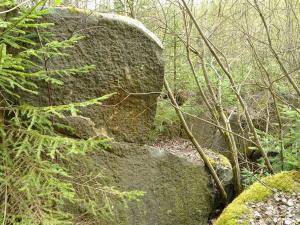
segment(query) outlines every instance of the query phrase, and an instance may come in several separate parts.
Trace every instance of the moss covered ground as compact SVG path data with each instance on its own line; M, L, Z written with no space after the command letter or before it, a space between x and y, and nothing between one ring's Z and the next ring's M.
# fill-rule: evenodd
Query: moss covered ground
M245 205L250 202L258 202L262 201L271 196L278 191L291 193L300 191L300 172L294 171L289 172L282 172L278 174L261 179L263 180L258 181L252 185L242 193L230 204L225 209L221 215L216 221L213 225L250 225L250 220L252 216L251 210Z

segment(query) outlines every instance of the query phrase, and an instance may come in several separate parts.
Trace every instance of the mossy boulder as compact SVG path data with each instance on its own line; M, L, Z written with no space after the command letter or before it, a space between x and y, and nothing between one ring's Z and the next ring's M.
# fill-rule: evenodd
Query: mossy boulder
M258 181L252 185L246 190L242 193L230 204L227 207L213 225L250 225L250 220L253 219L253 214L249 208L247 207L247 203L256 202L260 202L272 196L276 192L286 192L291 193L296 192L300 192L300 172L294 171L290 172L282 172L278 174L264 178L260 181Z
M231 154L228 148L228 145L224 136L217 127L206 122L207 121L199 120L197 117L210 121L210 114L205 111L200 113L196 116L186 115L185 118L189 127L193 133L198 142L204 147L210 149L214 151L222 154L229 158ZM247 136L247 130L242 130L239 124L239 119L237 114L232 114L229 121L233 132L240 135L246 138L250 138ZM238 149L241 154L245 154L249 156L253 150L248 149L249 145L250 146L248 142L239 137L235 136L236 145ZM206 108L203 105L202 108Z
M100 181L103 177L109 177L108 186L113 186L122 191L128 191L139 190L145 193L143 197L138 201L129 202L127 209L118 200L112 202L114 214L112 220L108 221L101 220L97 223L93 223L93 219L83 218L89 224L116 225L202 225L206 224L214 207L215 201L214 197L215 192L210 175L201 161L194 161L183 158L169 152L163 149L122 142L113 144L108 151L99 151L89 156L88 164L85 162L80 164L80 168L75 168L76 173L80 172L82 176L97 171L101 172L103 176L99 178ZM74 211L83 207L79 205L75 205ZM84 211L79 210L83 215ZM76 224L81 224L79 220Z
M39 82L39 95L33 95L26 93L21 94L21 101L37 106L51 105L59 105L85 101L108 94L116 93L103 104L106 106L94 105L83 108L81 116L89 120L83 127L82 119L72 118L68 120L74 128L80 127L78 136L89 134L87 138L91 135L104 134L119 141L138 142L145 142L152 125L156 113L157 99L162 89L164 72L164 64L162 54L163 50L161 42L152 32L147 29L138 21L127 17L104 13L88 12L71 8L50 9L50 15L45 16L44 20L55 24L49 30L56 40L65 40L76 34L84 37L71 49L67 49L68 56L47 59L47 70L57 70L69 68L76 68L87 65L94 65L95 69L86 74L57 77L65 83L61 86L50 85L43 82ZM89 127L91 123L93 127Z
M217 173L222 183L225 187L228 186L230 186L232 183L233 176L232 171L232 166L229 160L229 159L222 155L209 150L206 150L206 153L208 157L209 161Z

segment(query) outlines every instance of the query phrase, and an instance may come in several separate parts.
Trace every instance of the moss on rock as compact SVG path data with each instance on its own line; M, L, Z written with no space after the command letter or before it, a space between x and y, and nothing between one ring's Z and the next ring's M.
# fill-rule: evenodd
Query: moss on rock
M232 172L232 167L228 158L221 154L219 154L209 150L210 151L206 151L206 153L208 157L208 159L216 171L224 186L227 186L232 184L233 175ZM228 189L227 192L229 191Z
M69 12L74 13L86 13L86 10L82 9L72 6L71 7L67 7L65 8L69 10Z
M189 161L183 158L170 153L162 149L152 147L145 145L141 146L136 144L120 142L112 144L108 151L97 151L90 155L86 161L81 161L72 170L77 175L73 177L90 177L89 174L96 174L101 173L101 176L95 177L92 182L97 182L105 186L114 187L118 190L127 191L141 190L144 194L138 201L130 201L125 208L124 203L117 198L110 199L110 203L113 213L109 221L104 218L96 218L92 215L87 213L85 206L76 204L70 206L70 211L76 219L75 224L123 225L181 225L185 224L192 225L202 225L206 224L214 206L214 189L208 172L203 163L196 161ZM93 192L89 194L97 200L97 207L101 206L105 203L102 193ZM79 194L85 194L83 189ZM84 183L87 181L83 180L79 183Z
M217 167L217 166L230 167L231 169L231 165L230 162L227 157L226 157L223 155L213 152L209 152L208 154L209 160L212 165L212 166Z
M260 181L257 182L252 185L239 196L225 209L221 215L213 225L250 225L249 221L252 217L251 211L246 204L250 202L260 202L273 195L275 189L276 191L289 192L300 192L300 172L294 171L290 172L282 172L278 174L264 178Z

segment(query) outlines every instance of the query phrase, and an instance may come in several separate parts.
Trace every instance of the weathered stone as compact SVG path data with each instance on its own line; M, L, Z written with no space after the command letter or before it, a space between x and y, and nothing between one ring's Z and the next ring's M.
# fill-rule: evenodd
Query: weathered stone
M53 86L43 83L39 85L39 96L24 94L22 100L34 105L56 105L84 101L111 93L118 93L105 102L105 106L94 105L82 109L82 116L89 118L95 125L96 129L104 130L109 136L121 140L142 142L147 138L147 134L151 127L156 111L157 98L162 88L164 71L162 56L162 46L158 38L140 23L130 18L109 14L84 13L78 10L64 9L55 9L45 20L56 25L49 30L59 40L65 40L75 34L84 35L84 39L78 42L73 49L68 50L69 57L52 58L47 61L48 69L59 69L77 67L87 65L95 65L96 68L87 74L59 78L64 82L64 86Z
M107 138L108 136L106 130L97 128L95 127L95 123L89 118L81 116L67 116L65 117L57 120L59 124L66 125L63 127L57 127L57 128L60 132L72 137L83 139L87 139L91 137L100 137Z
M232 167L229 160L224 156L222 155L209 150L205 150L205 152L210 162L214 168L218 176L222 183L225 187L231 187L232 183L233 175L232 171Z
M104 175L114 179L107 184L110 186L114 186L121 190L131 191L136 190L144 191L145 195L137 202L130 202L127 209L120 205L118 201L112 202L114 209L113 221L106 222L102 221L98 224L121 225L199 225L206 224L213 208L214 200L213 196L214 192L210 177L202 162L190 161L186 159L179 157L164 150L148 146L140 146L135 144L123 143L115 143L108 152L104 151L97 152L90 156L90 162L85 164L80 170L75 171L88 174L91 172L100 171ZM74 206L79 208L82 206L76 205Z
M220 134L217 128L217 127L214 126L204 121L200 120L196 117L188 115L185 115L185 118L188 125L193 134L202 147L212 149L218 152L222 152L226 151L227 147L227 146L224 139ZM202 114L197 115L198 117L208 121L212 121L211 120L209 116L208 113L204 112L200 113Z
M202 147L208 148L214 151L222 154L229 158L230 158L230 153L224 136L216 126L210 124L206 121L212 122L207 112L203 112L197 116L207 121L201 120L194 116L186 115L185 118L189 127L193 133L193 134ZM250 138L247 135L248 130L243 131L239 125L239 120L237 114L232 114L229 121L233 132L246 138ZM243 139L235 135L236 144L239 151L244 154L249 155L252 151L248 149L249 143Z

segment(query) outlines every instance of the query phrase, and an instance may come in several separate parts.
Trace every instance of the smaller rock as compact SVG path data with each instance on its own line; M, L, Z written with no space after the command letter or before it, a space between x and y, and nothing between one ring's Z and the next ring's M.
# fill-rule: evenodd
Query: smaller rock
M287 202L288 207L289 206L293 206L294 204L292 199L289 199Z
M273 215L273 211L269 210L268 209L265 213L266 215L271 216Z
M276 193L274 196L274 198L276 201L280 201L281 199L279 193Z
M290 225L294 222L290 219L285 219L284 224L286 225Z
M272 225L273 223L272 219L271 218L267 218L265 222L267 225Z
M254 218L257 220L259 220L261 217L260 213L256 211L254 211Z
M102 127L100 128L96 128L94 123L90 118L81 116L67 116L65 117L60 119L59 118L57 122L66 126L67 127L62 127L58 128L59 131L66 135L82 139L86 139L94 137L109 138L106 128Z

